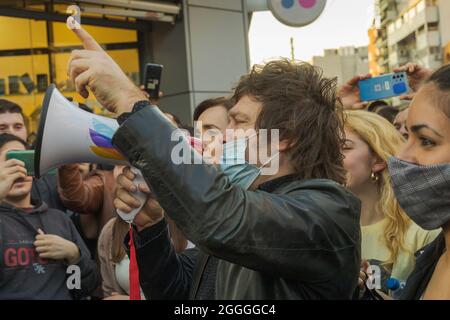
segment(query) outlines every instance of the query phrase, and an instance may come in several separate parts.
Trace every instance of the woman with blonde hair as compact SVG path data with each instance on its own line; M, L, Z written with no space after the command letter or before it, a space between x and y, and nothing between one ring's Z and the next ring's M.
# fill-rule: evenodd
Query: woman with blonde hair
M346 111L345 128L346 140L343 148L344 160L344 166L347 171L347 186L361 201L361 213L362 249L363 269L370 269L373 274L380 272L381 291L396 298L400 293L403 286L415 265L415 253L432 241L439 234L440 230L432 231L425 231L411 221L398 204L391 183L387 163L389 158L397 153L404 140L402 136L390 122L376 114L359 110L357 111Z

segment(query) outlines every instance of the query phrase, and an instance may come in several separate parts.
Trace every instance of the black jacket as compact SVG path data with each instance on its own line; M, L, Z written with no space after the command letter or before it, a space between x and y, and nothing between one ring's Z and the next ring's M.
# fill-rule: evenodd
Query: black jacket
M180 254L176 253L171 242L167 222L164 220L155 225L142 231L135 236L135 241L137 257L138 262L141 288L145 296L149 300L185 300L189 299L204 300L211 300L215 298L215 288L216 272L218 259L208 255L197 248L189 249ZM129 250L129 235L127 235L124 242L128 252Z
M131 116L120 126L112 141L120 151L129 158L132 165L140 169L164 209L186 236L204 252L220 258L217 268L215 295L216 299L350 299L357 285L360 265L360 227L359 223L360 201L343 187L329 180L284 181L270 190L247 191L230 183L229 179L214 166L207 165L175 164L171 157L175 146L191 150L187 141L171 141L171 134L175 129L157 108L145 108Z
M400 298L402 300L420 300L424 294L431 279L437 264L445 249L445 242L444 233L441 233L434 241L416 253L417 258L415 268L408 278L404 289Z
M37 205L32 211L28 212L5 204L1 204L0 212L0 299L42 299L59 300L76 299L88 296L99 285L99 275L94 262L90 258L89 252L71 221L65 214L57 210L48 208L46 204ZM67 283L68 277L75 274L64 261L41 259L35 249L34 243L38 228L42 229L46 234L54 234L73 242L80 248L80 258L74 265L78 265L80 272L80 289L68 288ZM70 284L76 283L70 280Z

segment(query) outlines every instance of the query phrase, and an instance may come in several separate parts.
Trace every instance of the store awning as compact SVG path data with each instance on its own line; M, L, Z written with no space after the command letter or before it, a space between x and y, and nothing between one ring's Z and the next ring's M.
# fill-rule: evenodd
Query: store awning
M179 15L182 7L178 4L167 2L143 0L139 1L135 0L79 0L76 1L82 12L98 14L110 16L114 16L139 19L140 20L147 20L165 22L174 23L177 15ZM67 3L67 0L56 0L55 3Z
M181 6L180 1L161 0L157 1L149 0L28 0L24 1L10 0L0 0L0 8L4 10L19 8L26 10L33 10L32 5L49 4L63 4L68 6L73 5L78 5L82 13L100 15L107 17L128 18L151 21L174 23L177 17L181 12Z

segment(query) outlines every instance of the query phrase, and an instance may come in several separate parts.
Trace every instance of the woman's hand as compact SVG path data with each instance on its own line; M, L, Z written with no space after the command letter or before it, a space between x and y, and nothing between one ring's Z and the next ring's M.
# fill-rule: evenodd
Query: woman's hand
M358 281L358 285L361 290L364 290L365 288L365 284L369 278L370 275L369 274L370 265L368 261L366 260L362 260L361 265L360 273Z
M371 78L371 74L367 74L365 75L358 75L351 79L342 86L339 89L337 94L341 101L345 109L361 109L365 108L368 104L368 102L362 102L360 99L360 92L358 84L359 81Z
M409 85L412 91L399 97L400 99L405 100L412 100L414 96L420 88L424 81L430 77L433 72L431 69L428 69L414 63L409 63L401 67L392 70L397 73L402 72L406 72L408 75L408 79Z

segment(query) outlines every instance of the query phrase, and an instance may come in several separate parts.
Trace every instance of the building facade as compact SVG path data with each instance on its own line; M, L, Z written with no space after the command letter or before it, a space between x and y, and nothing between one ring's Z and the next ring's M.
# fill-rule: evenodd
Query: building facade
M338 77L338 82L341 84L350 79L357 74L366 74L369 72L368 47L351 47L342 47L338 49L326 49L323 56L314 56L312 60L313 65L321 67L323 70L325 75L329 77Z
M380 73L385 73L390 71L394 68L403 65L408 62L412 61L433 69L437 68L450 59L448 53L450 41L450 1L446 0L376 0L376 18L373 26L376 31L376 59Z

